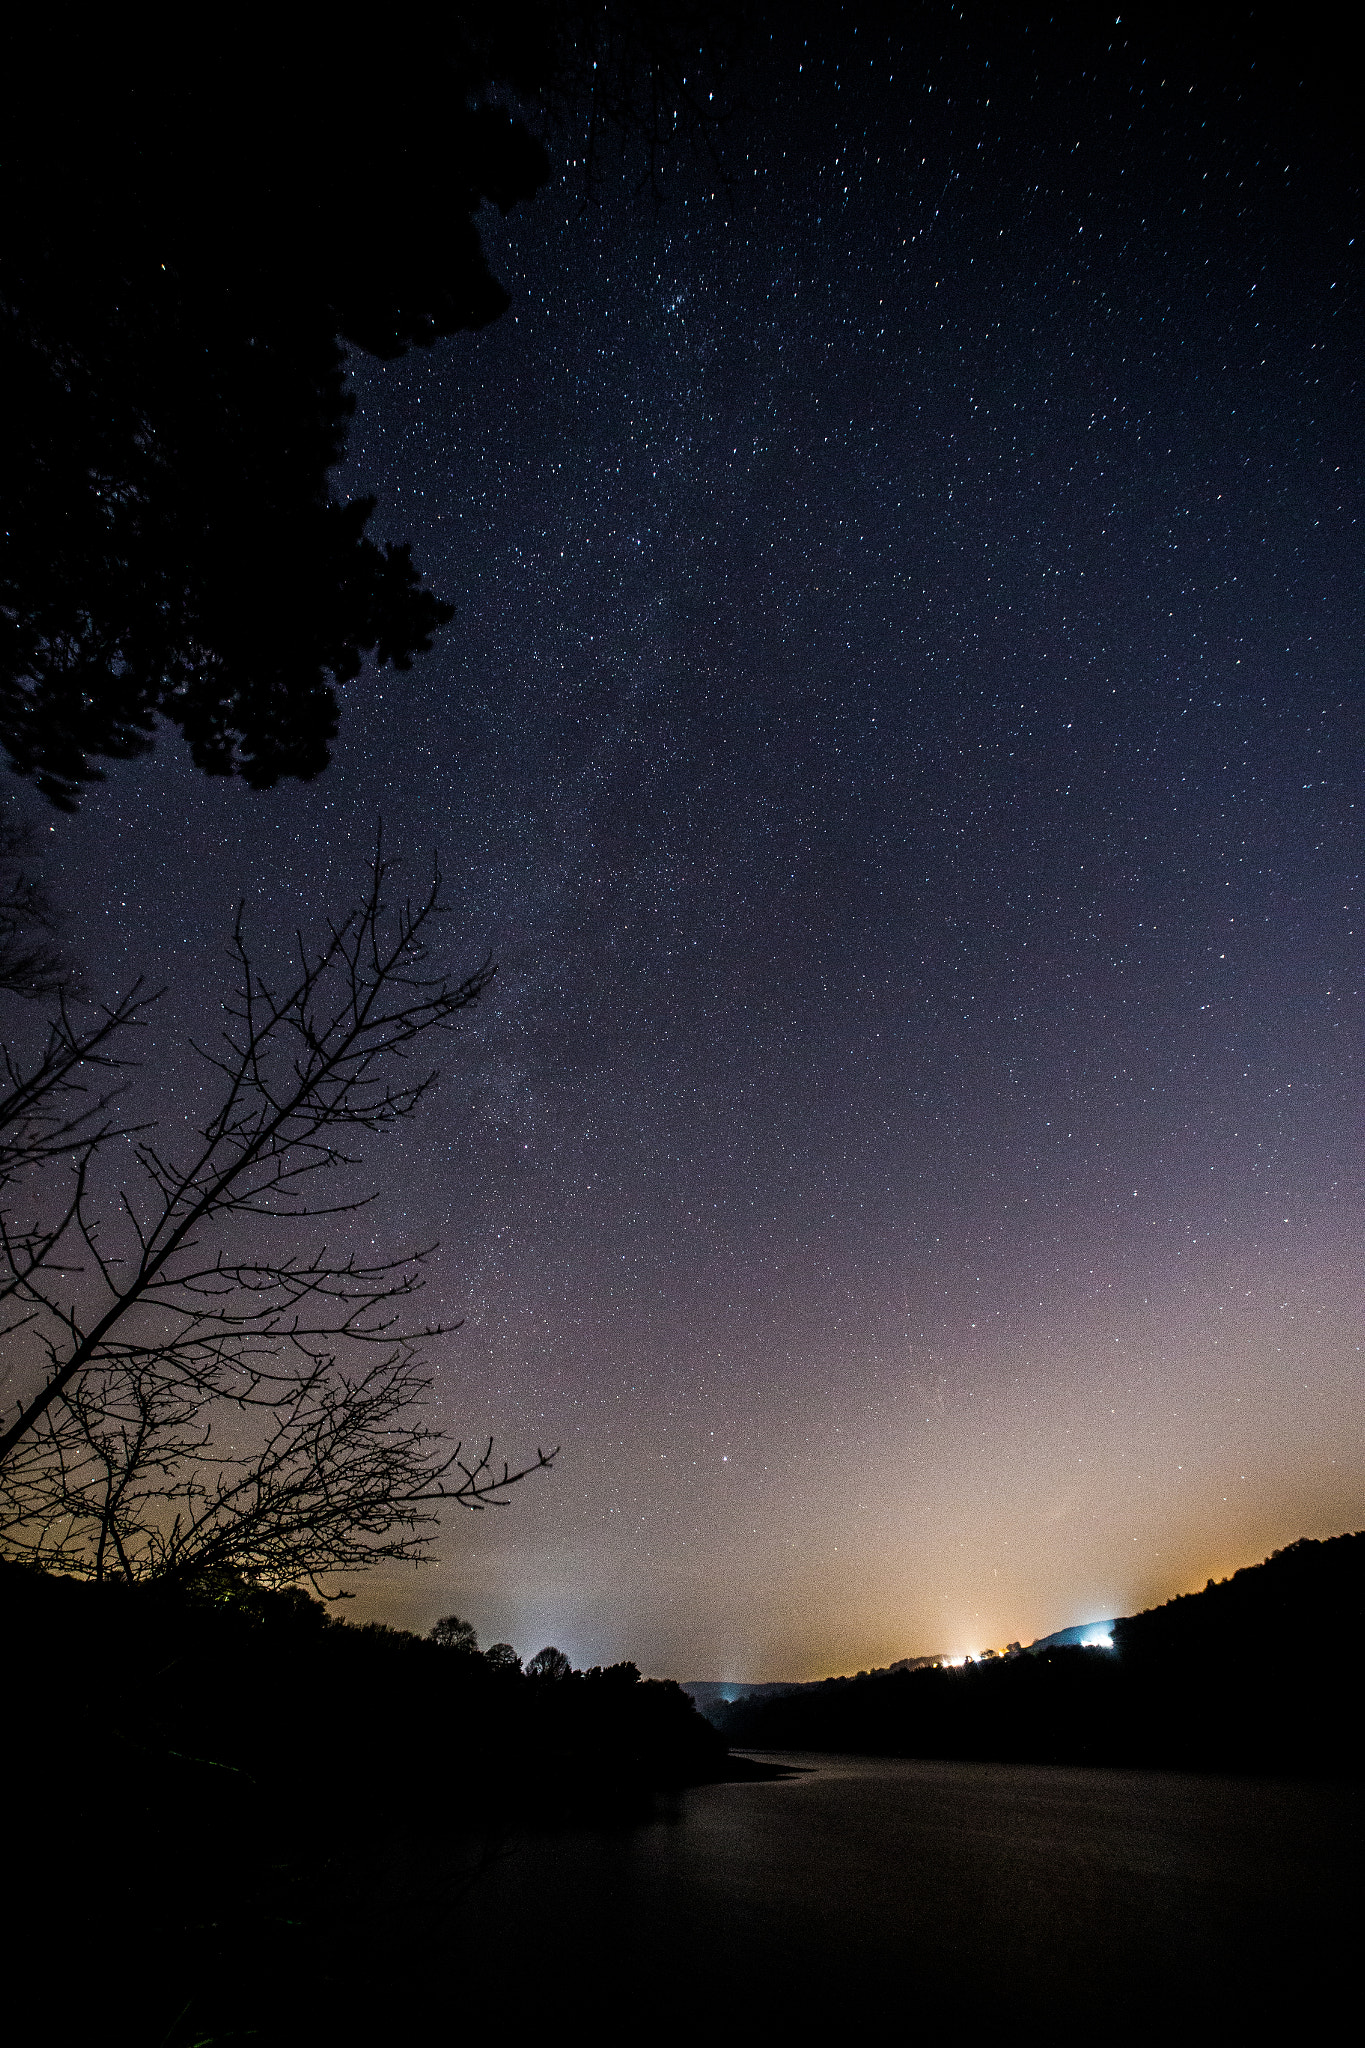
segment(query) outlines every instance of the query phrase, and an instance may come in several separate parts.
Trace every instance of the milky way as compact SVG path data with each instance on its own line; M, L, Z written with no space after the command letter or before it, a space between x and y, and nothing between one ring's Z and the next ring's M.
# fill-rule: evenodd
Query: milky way
M369 675L347 690L337 763L316 785L259 794L194 778L170 737L55 826L50 872L93 980L172 979L155 1044L166 1059L218 991L222 935L238 895L267 934L314 922L355 883L381 811L390 846L419 865L438 846L450 881L453 952L499 960L495 993L452 1056L434 1114L373 1165L384 1192L371 1228L386 1240L442 1238L433 1301L466 1321L440 1355L444 1419L507 1446L562 1442L561 1464L500 1514L448 1524L437 1570L372 1581L352 1610L419 1625L455 1608L490 1636L684 1676L793 1677L1010 1640L1143 1605L1293 1540L1361 1522L1358 329L1349 191L1311 96L1110 34L1087 46L1012 27L990 36L926 13L921 41L846 31L759 39L719 152L669 166L657 205L631 159L584 203L577 170L484 238L514 307L496 327L387 366L360 359L347 489L366 491L459 616L411 676Z

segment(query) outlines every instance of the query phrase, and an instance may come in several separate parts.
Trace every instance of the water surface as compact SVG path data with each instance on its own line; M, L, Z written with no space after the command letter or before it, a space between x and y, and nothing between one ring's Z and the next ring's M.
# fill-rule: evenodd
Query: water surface
M1359 1933L1361 1787L1217 1779L1163 1773L783 1755L804 1774L776 1782L717 1784L686 1793L654 1824L615 1833L578 1831L505 1841L469 1888L459 1920L488 1983L516 1989L516 2000L611 2011L672 2031L729 2024L874 2024L912 2031L926 2020L1089 2011L1102 2032L1282 2016L1300 2029L1345 1979Z

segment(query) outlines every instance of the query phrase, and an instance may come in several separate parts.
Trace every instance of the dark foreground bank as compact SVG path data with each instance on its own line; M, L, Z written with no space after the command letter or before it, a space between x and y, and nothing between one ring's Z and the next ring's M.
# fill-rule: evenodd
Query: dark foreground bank
M0 1563L0 1638L6 1651L0 1729L6 1779L5 1946L44 1998L43 2042L135 2042L156 2048L242 2041L328 2041L419 2038L425 2010L444 2012L456 1889L509 1832L570 1826L629 1827L662 1795L727 1773L726 1745L676 1685L642 1680L633 1664L573 1673L563 1658L538 1673L382 1627L344 1627L304 1595L263 1593L225 1576L192 1585L95 1586Z
M380 1625L347 1626L301 1591L268 1592L221 1572L194 1581L91 1584L0 1561L0 1627L14 1670L24 1672L24 1699L4 1704L23 1752L36 1723L73 1756L123 1760L143 1779L197 1765L244 1778L275 1796L325 1800L344 1784L351 1811L391 1809L397 1777L406 1783L413 1751L441 1754L446 1768L421 1794L433 1811L483 1821L631 1804L637 1797L716 1776L726 1769L726 1745L675 1683L642 1679L633 1663L575 1672L557 1651L543 1652L540 1670Z

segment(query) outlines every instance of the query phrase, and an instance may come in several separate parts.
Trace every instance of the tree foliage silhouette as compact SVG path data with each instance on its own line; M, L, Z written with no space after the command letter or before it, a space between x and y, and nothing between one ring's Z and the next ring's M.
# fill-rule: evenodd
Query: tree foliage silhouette
M474 217L487 200L507 210L543 183L549 162L525 127L486 103L448 36L416 62L397 38L357 61L336 42L274 30L269 62L248 39L183 44L174 73L151 62L151 41L120 22L101 34L33 36L9 69L15 120L7 123L4 169L8 201L0 284L7 403L1 448L9 518L0 569L0 733L15 765L60 806L70 807L95 758L144 750L159 716L182 727L198 767L268 787L282 775L313 776L325 765L338 720L333 683L355 676L366 654L405 669L452 611L422 586L407 547L376 544L365 532L375 500L338 500L327 487L351 413L342 341L386 358L498 317L508 300L485 266ZM338 158L337 135L356 138L361 164Z
M387 360L497 319L509 302L484 260L476 218L530 200L551 171L544 144L491 95L509 92L542 127L581 125L587 175L604 126L644 138L651 170L664 136L711 118L696 87L696 10L533 4L424 18L420 35L372 33L361 48L317 26L272 22L268 53L249 30L180 26L172 43L152 24L26 18L7 32L8 113L0 146L7 205L0 243L0 472L7 512L0 552L0 738L15 769L66 810L107 759L144 752L160 719L181 727L198 768L263 787L324 769L339 724L335 685L356 677L366 657L406 670L454 612L423 584L407 545L375 542L367 531L376 500L338 497L329 484L355 403L346 385L346 347Z
M74 979L56 942L58 920L51 900L36 873L36 834L11 818L0 819L0 991L32 1000L61 994L73 986Z
M477 1632L471 1624L454 1614L440 1618L429 1631L429 1640L441 1646L465 1654L475 1654L478 1650Z
M568 1678L573 1671L569 1658L556 1647L547 1645L532 1656L526 1667L527 1676L534 1680L549 1683L558 1683Z

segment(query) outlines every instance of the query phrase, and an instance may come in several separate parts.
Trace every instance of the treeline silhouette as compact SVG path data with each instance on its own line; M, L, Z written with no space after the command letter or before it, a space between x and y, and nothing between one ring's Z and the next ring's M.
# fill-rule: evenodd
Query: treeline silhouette
M467 1888L488 1858L513 1852L522 1832L572 1821L629 1826L671 1788L728 1775L725 1743L675 1684L642 1679L632 1663L579 1672L551 1648L522 1668L506 1644L482 1655L453 1616L434 1641L380 1625L344 1625L302 1592L266 1592L224 1572L187 1583L95 1584L0 1562L0 1627L7 1677L0 1717L6 1763L8 1940L53 2008L33 2039L154 2043L414 2039L452 2021L442 1969Z
M837 1678L780 1696L715 1705L707 1713L729 1742L747 1747L968 1760L1110 1765L1320 1776L1357 1775L1361 1767L1362 1640L1365 1636L1365 1532L1322 1541L1304 1539L1221 1582L1114 1624L1112 1650L1057 1647L948 1666Z
M458 1769L457 1812L480 1821L633 1805L642 1795L724 1775L726 1745L674 1682L643 1679L632 1662L579 1672L553 1647L542 1651L525 1670L507 1644L480 1655L471 1628L449 1621L427 1638L381 1624L349 1625L301 1590L266 1591L226 1571L190 1581L94 1584L0 1561L0 1616L11 1669L29 1672L42 1694L43 1747L48 1754L135 1759L140 1781L174 1784L185 1767L244 1777L280 1800L333 1798L341 1786L353 1813L370 1804L385 1810L394 1796L394 1767L412 1730ZM32 1710L23 1704L7 1755L32 1751Z

